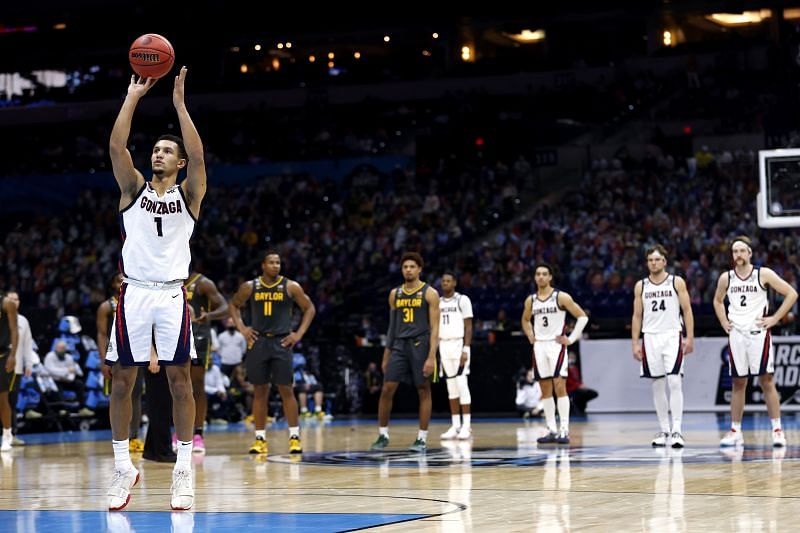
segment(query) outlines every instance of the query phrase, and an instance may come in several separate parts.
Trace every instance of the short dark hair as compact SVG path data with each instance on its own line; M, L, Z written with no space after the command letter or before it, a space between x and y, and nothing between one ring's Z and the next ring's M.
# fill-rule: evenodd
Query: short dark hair
M267 257L271 255L276 255L280 260L281 258L280 254L277 250L273 249L269 249L264 253L263 258L265 261Z
M400 263L401 267L404 262L409 260L414 261L420 268L424 268L424 263L423 259L419 253L415 252L407 252L402 255Z
M163 140L174 142L178 147L178 154L179 158L184 159L188 161L188 158L184 144L184 143L181 137L171 134L164 134L159 137L156 141L156 143Z
M442 273L442 277L449 275L450 276L455 280L457 280L457 277L454 271L455 270L447 269Z
M539 268L543 268L547 269L552 278L553 276L554 278L554 272L553 268L549 263L543 262L538 262L534 267L534 274Z
M659 244L654 244L646 249L645 257L648 258L651 254L655 252L659 252L666 260L667 256L667 250L663 245Z

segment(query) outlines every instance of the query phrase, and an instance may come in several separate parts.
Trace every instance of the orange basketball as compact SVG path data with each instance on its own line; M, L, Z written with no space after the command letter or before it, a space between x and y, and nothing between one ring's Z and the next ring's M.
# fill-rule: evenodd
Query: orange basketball
M174 63L175 56L173 47L167 39L160 35L156 34L146 34L137 38L130 47L129 54L130 65L137 74L143 78L152 78L157 79L162 77L170 71Z

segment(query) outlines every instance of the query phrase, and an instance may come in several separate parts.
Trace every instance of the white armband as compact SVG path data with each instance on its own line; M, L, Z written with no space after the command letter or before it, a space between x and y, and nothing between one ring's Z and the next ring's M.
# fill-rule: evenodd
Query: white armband
M469 357L471 354L471 347L469 346L465 346L462 348L462 352L467 354Z
M585 327L588 322L588 317L585 316L577 318L575 326L572 331L568 338L568 341L570 345L577 341L580 338Z

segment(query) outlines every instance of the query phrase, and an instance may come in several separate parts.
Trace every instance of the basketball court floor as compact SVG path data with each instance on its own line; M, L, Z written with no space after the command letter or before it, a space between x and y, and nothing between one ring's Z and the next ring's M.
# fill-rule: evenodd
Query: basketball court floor
M427 455L405 451L416 435L415 422L395 421L391 426L391 445L385 453L368 451L377 434L375 421L310 422L303 427L304 455L288 456L286 426L268 430L271 454L265 458L247 455L253 433L242 424L207 432L207 455L194 457L196 500L192 512L170 512L169 497L172 465L133 459L143 475L124 512L107 513L105 495L113 466L109 431L24 436L29 444L0 455L0 532L112 532L155 531L196 532L247 530L314 532L365 530L384 531L715 531L756 532L793 530L800 504L800 418L790 412L783 419L789 445L786 449L772 449L766 413L745 418L745 449L720 450L717 441L729 424L725 415L688 414L684 423L685 450L653 449L649 443L656 428L654 415L591 415L572 424L570 446L538 446L535 439L545 431L541 421L481 420L474 424L474 442L441 443L437 436L447 428L443 420L432 425Z

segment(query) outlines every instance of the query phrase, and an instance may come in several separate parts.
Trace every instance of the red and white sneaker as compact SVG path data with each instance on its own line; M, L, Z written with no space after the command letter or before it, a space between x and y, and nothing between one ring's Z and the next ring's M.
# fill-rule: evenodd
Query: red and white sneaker
M139 472L134 466L126 472L115 470L111 485L107 493L109 510L120 510L126 507L131 498L130 489L138 483L139 479Z
M193 445L192 449L193 453L205 454L206 450L203 437L197 434L193 436Z
M189 510L193 505L194 499L193 474L191 470L173 470L173 481L171 489L171 508L174 510Z
M737 446L744 446L744 441L742 432L732 429L720 440L720 447Z
M782 429L775 429L772 436L773 440L773 447L785 447L787 443L785 436Z

